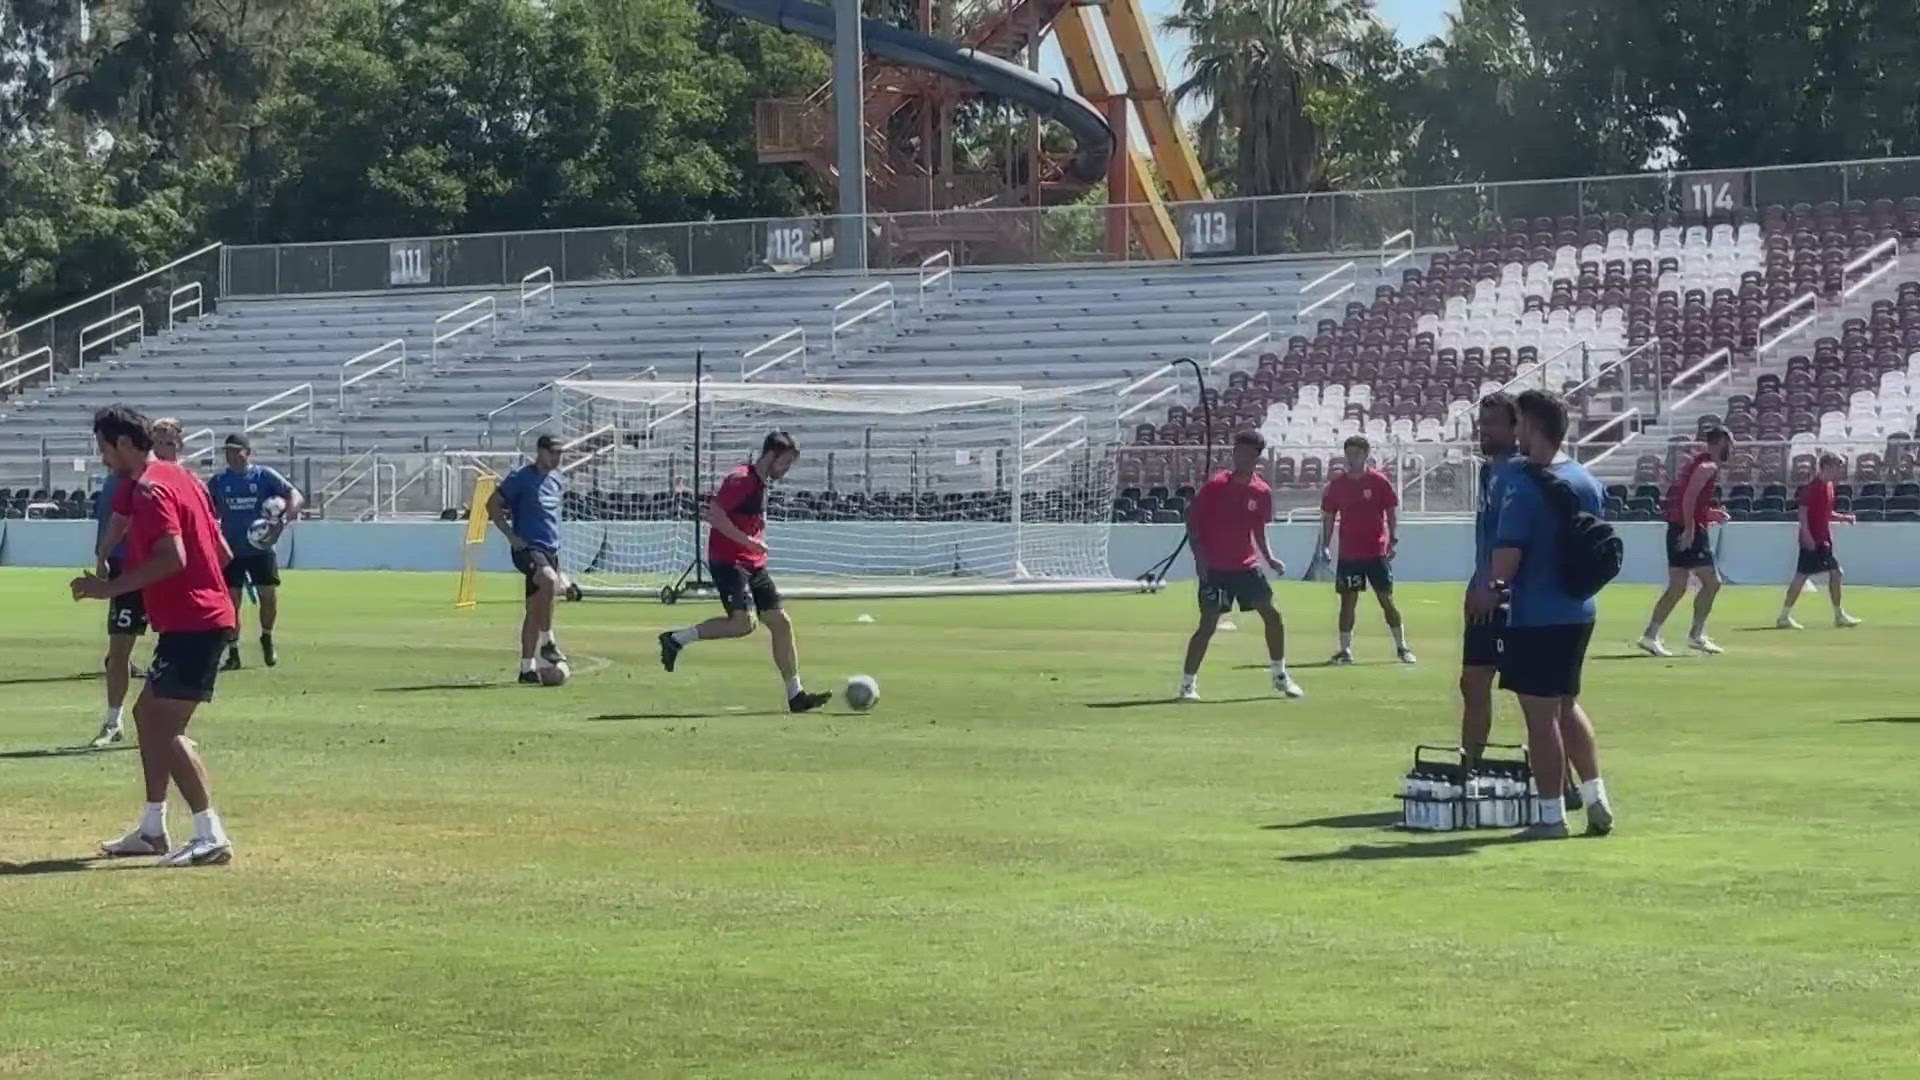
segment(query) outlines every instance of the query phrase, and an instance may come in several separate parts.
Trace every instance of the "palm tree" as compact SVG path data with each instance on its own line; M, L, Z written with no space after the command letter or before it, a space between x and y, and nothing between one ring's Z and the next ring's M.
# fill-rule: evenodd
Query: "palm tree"
M1181 10L1164 20L1164 28L1188 35L1187 77L1173 89L1176 105L1197 101L1205 110L1195 130L1200 153L1210 172L1229 180L1239 196L1287 194L1312 190L1322 178L1322 133L1307 108L1313 91L1337 85L1347 78L1357 44L1377 28L1373 0L1182 0Z

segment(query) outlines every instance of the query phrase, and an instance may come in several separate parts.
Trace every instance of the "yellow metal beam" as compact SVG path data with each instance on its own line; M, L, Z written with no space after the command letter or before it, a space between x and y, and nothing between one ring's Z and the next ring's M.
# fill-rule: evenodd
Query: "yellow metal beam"
M1105 6L1106 27L1128 86L1128 93L1141 119L1154 160L1176 201L1197 201L1211 198L1209 187L1192 142L1174 114L1165 73L1153 41L1151 25L1140 0L1110 0ZM1071 7L1067 11L1084 10Z
M1171 259L1179 256L1178 234L1144 159L1131 145L1115 146L1115 152L1125 154L1125 192L1109 192L1109 201L1129 204L1128 212L1131 229L1150 259ZM1055 20L1054 27L1075 91L1090 101L1102 104L1121 94L1120 88L1110 75L1096 47L1090 8L1069 4Z

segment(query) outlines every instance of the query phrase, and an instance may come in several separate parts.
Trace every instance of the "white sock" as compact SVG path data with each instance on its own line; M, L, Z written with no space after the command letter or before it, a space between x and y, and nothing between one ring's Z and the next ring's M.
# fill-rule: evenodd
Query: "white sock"
M1403 650L1407 648L1404 631L1404 624L1398 626L1394 626L1389 628L1397 649Z
M1181 689L1183 692L1197 689L1197 674L1189 674L1183 673L1181 679Z
M1792 609L1793 611L1792 605L1784 605L1780 612L1779 619L1787 619L1791 617Z
M1561 793L1550 797L1536 795L1536 815L1539 822L1545 824L1563 824L1565 820L1565 810L1564 797Z
M166 803L162 802L145 803L145 808L138 828L140 833L147 835L159 835L165 831L165 815Z
M520 671L523 673L533 672L536 668L536 662L534 658L530 657L522 657L520 663Z
M790 698L797 696L804 692L804 688L800 677L796 675L785 680L787 696Z
M1689 639L1699 639L1706 636L1706 629L1704 624L1700 624L1692 627L1689 632Z
M1339 640L1339 647L1341 651L1351 651L1352 641L1353 636L1352 632L1340 632L1338 636Z
M124 705L109 707L106 711L103 723L116 727L122 726L124 713Z
M196 839L203 839L223 843L227 840L223 825L216 811L210 807L193 815Z
M1603 805L1607 803L1607 797L1603 778L1595 778L1579 783L1578 789L1584 805L1589 807L1599 804Z
M1270 670L1273 677L1278 678L1283 678L1287 677L1287 670L1285 660L1274 660L1270 662Z
M538 645L542 647L555 644L554 633L550 630L540 632Z
M698 626L690 626L672 632L672 639L677 643L683 646L699 640Z

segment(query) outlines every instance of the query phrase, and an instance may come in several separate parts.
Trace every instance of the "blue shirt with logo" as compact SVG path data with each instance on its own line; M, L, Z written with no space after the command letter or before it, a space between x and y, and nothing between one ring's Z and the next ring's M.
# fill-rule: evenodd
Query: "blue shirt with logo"
M122 481L118 474L109 474L93 498L92 512L97 524L96 537L96 546L106 536L113 513L113 498ZM109 558L118 560L124 558L125 544L124 539L107 554Z
M1480 469L1478 494L1479 500L1475 518L1475 567L1469 587L1479 588L1486 580L1490 569L1495 537L1495 526L1497 519L1497 505L1492 498L1493 479L1499 469L1509 463L1519 459L1520 455L1516 451L1483 463Z
M242 471L223 469L207 481L215 512L219 515L221 528L230 548L236 552L244 552L252 547L247 533L253 522L261 518L260 505L270 497L290 498L293 488L279 472L264 466L252 465Z
M1523 551L1520 569L1511 585L1512 596L1509 626L1520 627L1594 623L1598 613L1594 598L1577 599L1569 595L1562 584L1557 546L1560 541L1561 519L1548 502L1538 482L1527 474L1525 460L1517 457L1497 467L1488 501L1495 507L1494 548L1516 547ZM1598 516L1604 507L1604 489L1583 465L1566 458L1549 465L1549 470L1572 487L1581 508Z
M558 470L543 472L530 463L510 472L497 488L509 512L511 529L529 545L557 555L560 539L560 518L565 478Z

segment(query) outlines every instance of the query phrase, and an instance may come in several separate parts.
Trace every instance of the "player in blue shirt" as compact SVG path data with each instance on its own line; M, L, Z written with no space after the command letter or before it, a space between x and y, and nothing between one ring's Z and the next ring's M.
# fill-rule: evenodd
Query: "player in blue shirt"
M1470 611L1465 619L1460 686L1462 700L1461 747L1469 760L1477 760L1488 741L1492 722L1492 696L1495 672L1499 659L1499 639L1506 622L1506 610L1503 604L1478 619ZM1511 395L1497 391L1480 400L1477 428L1482 463L1477 491L1479 498L1475 521L1475 569L1468 585L1467 599L1485 583L1491 563L1497 507L1490 500L1492 478L1496 470L1516 456L1515 428L1518 416Z
M521 630L520 683L539 684L536 659L554 667L567 662L557 644L553 630L554 603L563 584L559 567L560 521L566 478L559 468L562 452L559 441L552 435L539 436L533 461L507 474L490 496L486 512L511 544L513 565L526 578L525 609Z
M251 464L251 442L243 433L233 433L223 441L227 468L209 479L208 486L224 537L234 556L225 569L225 579L237 616L241 609L242 587L251 583L257 599L261 629L260 641L264 663L271 668L278 662L273 633L277 620L277 589L280 582L275 545L289 523L296 519L303 504L302 493L272 468ZM241 667L238 625L221 670L236 670ZM255 521L267 521L269 530L257 544L250 534ZM284 501L276 514L266 505L270 498Z
M91 745L98 748L123 740L124 703L132 680L142 674L132 663L132 655L139 637L145 634L149 624L141 593L137 590L111 598L108 605L108 654L105 662L106 712ZM125 517L116 517L112 510L114 496L124 480L110 471L93 500L93 515L97 523L95 555L96 575L111 581L123 572L124 539L129 523ZM152 455L162 461L177 461L182 446L182 429L177 419L163 418L151 422Z
M1572 596L1562 584L1559 549L1565 524L1530 467L1537 466L1568 484L1582 510L1598 516L1604 507L1603 489L1583 465L1560 454L1569 422L1566 406L1557 395L1531 389L1518 396L1516 438L1524 459L1512 460L1495 470L1489 500L1495 507L1492 555L1485 578L1470 595L1469 610L1474 617L1489 617L1499 605L1503 585L1509 597L1508 625L1501 638L1499 669L1501 687L1516 693L1527 726L1530 757L1536 783L1536 823L1522 834L1528 838L1559 838L1567 835L1563 789L1569 764L1585 781L1579 786L1590 834L1610 833L1614 817L1600 775L1593 726L1578 702L1582 670L1597 613L1595 600Z

